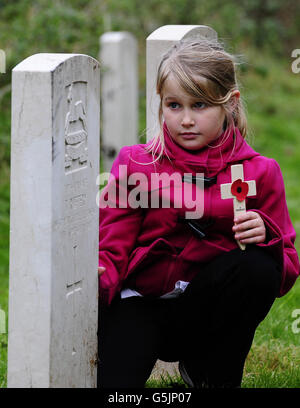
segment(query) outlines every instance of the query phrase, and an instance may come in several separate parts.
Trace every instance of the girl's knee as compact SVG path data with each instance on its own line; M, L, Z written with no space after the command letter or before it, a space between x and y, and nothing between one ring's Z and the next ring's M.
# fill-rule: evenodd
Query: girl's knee
M254 245L252 246L249 245L240 255L240 272L242 277L248 284L258 291L263 291L264 293L271 292L276 295L279 290L281 279L281 268L278 262L263 248Z

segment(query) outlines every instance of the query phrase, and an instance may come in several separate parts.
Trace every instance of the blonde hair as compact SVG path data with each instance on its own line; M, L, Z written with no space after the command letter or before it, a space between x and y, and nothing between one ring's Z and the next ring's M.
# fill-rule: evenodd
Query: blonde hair
M247 132L247 121L243 101L237 97L234 106L231 102L232 91L238 90L238 86L235 69L235 58L225 51L221 43L216 40L210 40L203 38L199 39L195 39L183 40L176 44L163 56L158 69L156 87L156 91L160 98L159 115L160 131L153 139L147 148L147 152L155 153L159 151L158 157L155 161L159 159L163 153L165 145L163 133L162 102L164 85L166 80L171 74L178 82L182 89L190 95L199 99L207 105L219 105L224 109L225 115L224 130L226 135L233 129L237 127L245 139Z

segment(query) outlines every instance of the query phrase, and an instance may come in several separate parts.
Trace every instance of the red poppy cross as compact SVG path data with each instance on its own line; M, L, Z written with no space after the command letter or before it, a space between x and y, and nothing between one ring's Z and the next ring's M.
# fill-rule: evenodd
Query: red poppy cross
M246 212L246 197L256 195L256 184L255 180L244 181L243 167L242 163L237 165L231 165L231 173L232 183L228 183L220 185L221 191L221 198L226 199L233 198L234 217ZM247 247L243 244L237 240L239 247L243 250Z

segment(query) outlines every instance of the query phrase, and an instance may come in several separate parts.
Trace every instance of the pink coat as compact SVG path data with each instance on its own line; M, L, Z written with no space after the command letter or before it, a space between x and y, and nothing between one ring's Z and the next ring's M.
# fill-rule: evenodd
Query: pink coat
M233 223L233 199L221 199L220 184L231 182L231 165L242 163L244 168L244 180L256 180L257 196L246 197L246 209L259 213L264 220L267 231L267 242L258 245L271 253L278 261L282 267L282 281L279 296L284 295L293 285L299 274L299 259L294 246L295 232L290 219L285 198L284 184L280 168L276 161L262 156L251 148L236 129L237 136L235 141L232 133L220 147L222 136L210 147L206 147L198 151L188 151L173 142L165 125L164 130L166 148L162 160L153 164L144 165L138 163L150 163L153 159L151 154L147 153L143 144L123 147L113 165L111 173L114 176L102 194L101 199L107 198L108 186L112 186L115 177L118 189L122 189L123 174L119 166L126 166L125 178L136 172L142 172L149 181L152 174L165 172L170 174L174 172L195 174L202 173L207 177L216 176L216 183L204 188L204 215L198 220L201 225L207 225L204 238L200 239L180 218L184 218L187 207L177 208L174 202L179 194L171 193L170 208L100 208L99 253L99 266L105 266L106 270L99 280L100 301L109 305L115 295L124 287L129 287L145 295L160 296L174 289L175 282L179 280L190 281L196 274L201 273L201 265L209 262L222 253L237 248L232 229ZM140 189L144 198L149 196L151 187L150 183L141 183ZM127 207L118 199L118 194L115 203L117 207ZM128 186L131 192L135 185ZM161 197L162 188L158 192Z

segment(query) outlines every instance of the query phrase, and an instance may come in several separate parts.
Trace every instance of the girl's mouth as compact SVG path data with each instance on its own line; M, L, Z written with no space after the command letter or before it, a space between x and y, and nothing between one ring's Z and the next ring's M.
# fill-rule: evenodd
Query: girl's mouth
M184 133L180 133L180 136L184 138L185 139L193 139L197 136L199 135L196 133L190 132L186 132Z

